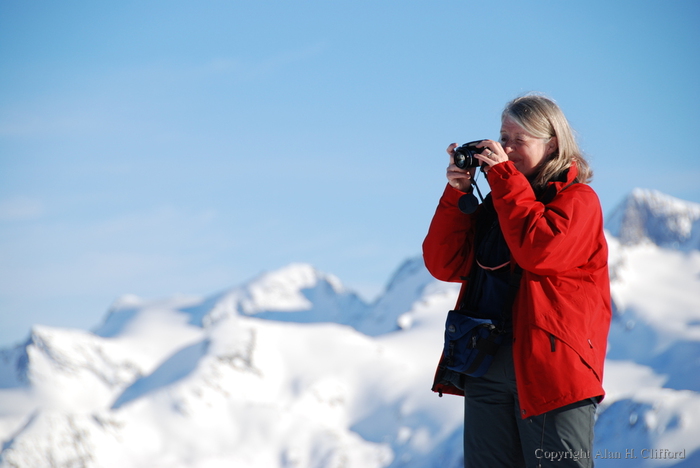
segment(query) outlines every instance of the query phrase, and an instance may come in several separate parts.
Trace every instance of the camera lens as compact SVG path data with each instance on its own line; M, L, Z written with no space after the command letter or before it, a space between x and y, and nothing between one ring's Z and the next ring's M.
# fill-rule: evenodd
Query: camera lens
M482 164L474 155L479 153L483 150L475 145L484 140L477 140L465 144L455 149L454 162L457 167L461 169L466 169L474 167L478 167Z

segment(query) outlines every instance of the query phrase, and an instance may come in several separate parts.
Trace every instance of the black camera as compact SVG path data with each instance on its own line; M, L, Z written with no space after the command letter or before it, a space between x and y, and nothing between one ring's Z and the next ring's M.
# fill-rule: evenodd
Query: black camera
M479 148L475 146L483 140L477 140L475 141L469 142L455 149L454 160L454 164L461 169L468 169L474 167L478 167L483 163L475 157L475 154L479 154L486 148Z

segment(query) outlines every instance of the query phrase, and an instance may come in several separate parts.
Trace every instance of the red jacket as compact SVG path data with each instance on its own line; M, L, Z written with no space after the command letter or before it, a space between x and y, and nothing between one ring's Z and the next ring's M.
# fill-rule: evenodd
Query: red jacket
M578 173L574 165L568 170L567 181L550 183L548 189L557 192L546 205L537 200L528 180L509 161L490 168L488 179L500 225L512 258L524 271L513 307L513 359L522 418L534 416L588 398L603 396L602 379L611 311L607 245L603 231L603 218L598 197L588 185L580 183L571 185ZM423 246L424 261L431 274L441 281L460 282L468 276L474 261L475 214L467 215L458 210L457 202L463 193L448 185L440 201ZM437 392L464 395L457 387L441 384L436 379L433 390ZM464 283L459 297L466 291Z

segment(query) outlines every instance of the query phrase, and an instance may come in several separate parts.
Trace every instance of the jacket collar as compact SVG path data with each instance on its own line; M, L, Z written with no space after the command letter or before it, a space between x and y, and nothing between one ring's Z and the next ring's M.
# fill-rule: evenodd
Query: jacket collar
M536 192L537 199L543 203L546 204L552 201L557 194L569 186L576 182L576 178L578 175L578 170L575 160L568 169L564 170L556 180L548 182L545 188Z

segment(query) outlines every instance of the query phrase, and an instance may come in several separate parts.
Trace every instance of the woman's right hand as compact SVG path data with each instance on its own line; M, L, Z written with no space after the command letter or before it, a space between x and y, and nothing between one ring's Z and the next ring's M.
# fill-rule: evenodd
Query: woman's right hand
M477 168L461 169L457 167L454 163L455 148L459 145L452 143L446 150L450 157L450 163L447 169L447 174L448 183L454 188L463 192L470 192L471 181L475 174Z

